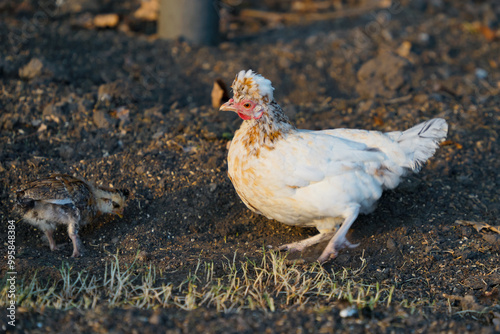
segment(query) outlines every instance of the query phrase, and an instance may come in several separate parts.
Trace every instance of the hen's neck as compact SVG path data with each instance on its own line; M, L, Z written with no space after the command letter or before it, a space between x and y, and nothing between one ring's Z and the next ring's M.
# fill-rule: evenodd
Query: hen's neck
M273 100L267 107L267 109L259 119L252 119L244 122L241 128L245 130L245 135L242 142L249 152L258 156L260 153L260 149L265 148L269 150L273 149L277 142L294 129L288 118L284 113L280 106Z

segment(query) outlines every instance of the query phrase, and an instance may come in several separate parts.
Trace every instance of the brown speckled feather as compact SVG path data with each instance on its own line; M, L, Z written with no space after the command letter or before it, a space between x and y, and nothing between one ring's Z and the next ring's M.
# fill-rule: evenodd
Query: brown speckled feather
M85 181L68 175L54 174L47 178L33 181L26 184L23 188L18 190L18 194L22 194L22 198L29 198L35 200L47 200L49 199L60 200L68 198L72 199L74 194L79 192L90 193L89 185Z
M17 192L18 198L29 199L46 202L54 202L68 200L68 203L61 202L60 204L72 204L76 212L74 213L82 219L81 224L89 223L97 214L94 197L92 194L91 186L84 180L67 175L59 174L54 174L45 179L36 180L29 183L21 190Z

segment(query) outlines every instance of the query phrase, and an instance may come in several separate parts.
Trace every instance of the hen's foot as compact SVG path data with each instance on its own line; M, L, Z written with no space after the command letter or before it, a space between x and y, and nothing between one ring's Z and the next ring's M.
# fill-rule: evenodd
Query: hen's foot
M355 248L360 244L353 244L348 241L346 237L347 232L358 215L359 211L359 206L353 206L345 219L345 220L339 229L331 239L319 258L318 259L319 262L322 263L334 258L337 256L339 250L346 248Z
M338 251L339 251L346 248L355 248L359 246L359 242L358 244L354 244L350 242L346 239L341 240L336 240L332 239L333 242L330 242L324 250L318 260L321 264L329 260L333 259L338 255Z
M335 232L331 231L332 232L321 233L312 237L296 242L283 245L279 246L277 250L285 250L291 252L300 252L309 247L329 239L331 239Z

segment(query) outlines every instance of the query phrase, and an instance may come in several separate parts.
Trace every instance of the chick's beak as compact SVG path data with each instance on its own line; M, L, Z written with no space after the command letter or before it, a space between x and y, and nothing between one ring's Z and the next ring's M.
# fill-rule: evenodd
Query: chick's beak
M237 110L236 105L235 107L234 99L230 99L230 100L223 104L220 108L221 111L231 111L236 112Z
M115 210L112 212L121 218L123 218L123 209L116 209L118 210Z

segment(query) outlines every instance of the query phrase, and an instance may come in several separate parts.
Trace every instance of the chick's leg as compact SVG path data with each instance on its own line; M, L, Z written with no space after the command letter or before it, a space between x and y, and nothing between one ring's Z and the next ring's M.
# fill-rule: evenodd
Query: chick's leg
M324 250L318 260L321 264L322 263L337 256L339 250L345 248L355 248L360 244L352 244L346 239L346 235L349 229L353 223L356 219L359 213L359 206L355 206L350 208L342 225L337 231Z
M51 251L54 251L59 250L59 249L54 240L53 235L53 230L51 229L47 230L45 230L45 234L48 240Z
M78 222L75 220L73 218L68 226L68 234L72 241L73 245L73 250L72 257L80 257L82 254L82 246L81 241L78 235Z
M278 250L286 250L290 252L293 252L302 251L308 247L319 243L326 240L331 239L335 232L336 231L328 231L300 241L288 244L283 245L278 247Z

